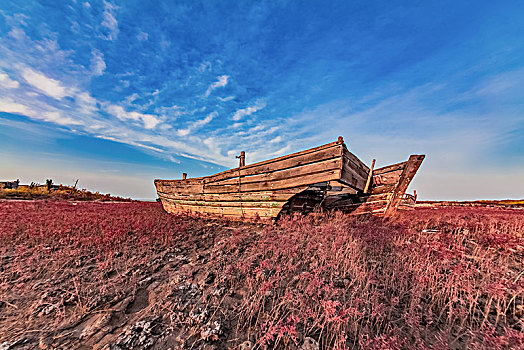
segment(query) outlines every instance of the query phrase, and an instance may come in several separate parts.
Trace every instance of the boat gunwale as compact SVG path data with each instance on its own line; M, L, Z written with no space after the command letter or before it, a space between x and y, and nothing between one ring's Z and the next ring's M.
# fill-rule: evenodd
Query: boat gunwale
M227 173L231 173L232 177L227 177L224 179L228 179L238 177L238 173L240 170L244 170L252 168L257 166L269 164L307 154L341 145L347 150L347 148L343 141L335 141L330 143L319 146L309 149L278 157L250 164L242 167L238 167L230 169L214 174L206 176L193 178L171 180L165 179L155 179L153 183L162 182L175 183L190 182L196 180L202 180L229 174ZM260 172L263 173L269 173L267 172ZM284 170L283 168L278 170ZM246 175L240 175L243 177ZM289 167L288 169L294 167Z

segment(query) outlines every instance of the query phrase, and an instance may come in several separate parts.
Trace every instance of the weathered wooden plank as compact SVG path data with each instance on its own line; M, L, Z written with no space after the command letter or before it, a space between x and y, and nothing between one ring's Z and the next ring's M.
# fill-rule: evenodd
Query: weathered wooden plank
M393 185L385 185L373 187L371 191L372 194L391 193L394 189L396 184L391 184Z
M346 207L349 208L355 208L363 204L368 204L379 203L385 206L389 199L390 193L384 193L375 195L363 196L358 198L359 202L354 202L355 198L347 197L346 198L342 195L336 196L338 195L330 196L326 197L323 201L322 206L327 209L342 209Z
M381 206L383 207L374 208L366 207L360 207L348 214L352 215L359 215L370 214L378 216L382 216L385 210L385 207Z
M370 201L368 201L360 203L355 203L350 200L342 200L335 202L331 204L331 208L338 209L342 209L346 208L348 209L352 209L365 205L367 206L372 205L379 204L377 205L382 205L385 207L388 202L387 198L382 200Z
M202 193L203 186L197 187L192 187L169 188L165 188L162 190L157 191L160 193L168 193L185 194Z
M242 201L246 202L255 201L286 201L294 195L306 189L306 187L298 187L300 188L295 188L271 191L252 192L242 193L205 194L178 194L159 192L160 198L165 198L181 200L194 200L211 202L216 201Z
M384 211L387 205L388 201L386 200L379 201L370 202L362 203L347 203L349 204L341 203L331 209L338 210L352 214L370 213L376 211Z
M364 164L361 160L348 150L344 144L342 155L349 160L349 162L345 162L344 164L351 167L354 171L357 174L361 177L365 179L367 179L370 170L368 166Z
M355 165L350 159L344 156L343 159L343 164L341 173L340 182L357 190L363 191L367 179L366 175L362 176L362 173Z
M298 167L257 175L244 177L240 178L240 183L244 185L256 183L290 179L302 176L340 168L342 162L341 158L335 158L333 159L312 163ZM239 177L231 179L223 180L204 184L204 190L216 188L214 186L224 186L233 185L238 186Z
M391 199L386 208L384 216L388 217L391 216L397 209L412 179L419 168L425 156L423 155L411 155L407 162L407 163L393 192Z
M372 162L368 175L366 182L365 187L363 191L364 193L368 193L369 191L370 186L372 185L373 171L376 160L377 159L373 159Z
M167 211L179 213L182 212L189 212L220 215L238 217L254 217L257 215L260 217L276 217L280 211L282 207L268 208L240 207L209 207L201 206L181 205L166 201L164 207Z
M163 192L178 191L183 191L185 192L190 191L190 193L197 193L202 192L203 187L203 183L201 181L200 183L180 184L169 184L157 183L156 185L157 191Z
M167 198L170 202L178 205L187 206L197 206L220 207L240 207L263 208L276 208L281 207L288 201L268 201L258 202L250 201L252 202L234 201L213 201L209 202L201 201L194 201L182 200Z
M156 183L157 191L167 193L175 193L192 194L203 193L203 182L201 181L198 183L194 182L190 183L175 183L177 184L169 183L164 183L160 181Z
M395 185L399 180L402 173L402 170L395 170L397 171L393 171L381 174L375 175L373 177L373 183L375 186L388 185Z
M402 162L386 166L374 170L374 175L378 175L386 173L393 171L399 170L403 170L407 162L408 161L403 161L405 162Z
M361 197L360 200L363 202L371 202L381 200L386 200L389 198L390 194L391 193L383 193L381 194L375 194Z
M189 181L180 180L180 182L174 183L161 182L157 182L156 185L157 187L160 186L163 188L170 189L183 188L194 187L203 186L203 182L202 180L198 181L193 181L189 182Z
M155 179L154 182L155 184L172 185L177 186L175 185L184 184L192 184L201 183L202 181L205 177L199 177L199 178L179 179L175 180L171 180Z
M297 168L308 164L315 163L339 157L341 152L341 145L336 144L326 148L321 148L305 153L296 155L292 157L287 157L274 161L267 161L248 165L239 169L237 168L231 170L206 177L205 180L206 185L229 179L235 179L239 177L249 177L293 168Z
M238 192L261 191L274 190L290 188L312 184L319 182L334 180L338 180L340 177L340 169L333 169L329 170L325 170L319 173L303 175L288 179L242 184L239 185L204 187L204 193L229 193Z

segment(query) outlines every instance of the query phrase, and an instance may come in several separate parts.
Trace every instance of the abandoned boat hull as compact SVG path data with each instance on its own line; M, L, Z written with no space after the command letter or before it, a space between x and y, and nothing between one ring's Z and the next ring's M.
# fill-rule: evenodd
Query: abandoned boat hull
M221 215L236 218L275 218L284 213L311 211L315 208L321 208L329 188L336 184L358 195L357 200L366 200L363 192L370 177L370 168L349 151L340 137L338 141L296 153L245 166L241 163L239 167L206 177L177 180L154 180L157 192L165 210L171 213L190 212ZM398 196L394 191L396 184L391 186L394 175L401 175L408 162L377 175L375 186L375 175L371 184L368 199L373 197L375 188L380 188L382 183L389 189L388 194L392 200ZM348 211L352 210L342 201L347 200L342 196L332 209ZM386 214L389 200L382 208ZM365 203L351 203L351 206L360 205ZM391 206L393 212L399 205ZM397 171L393 175L388 173Z

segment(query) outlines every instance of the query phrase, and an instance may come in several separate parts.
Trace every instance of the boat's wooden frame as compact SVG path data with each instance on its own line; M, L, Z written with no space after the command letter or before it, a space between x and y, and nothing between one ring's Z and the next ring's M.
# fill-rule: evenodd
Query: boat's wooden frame
M337 141L324 145L288 155L252 164L245 165L245 152L241 153L239 167L221 172L210 176L195 178L187 178L185 173L182 180L154 180L159 198L165 210L171 213L188 212L214 214L235 218L277 218L285 213L301 212L306 213L315 210L340 210L357 214L371 213L386 216L392 216L399 207L409 207L405 194L408 186L424 158L424 155L412 155L408 161L376 169L367 166L347 149L341 136Z

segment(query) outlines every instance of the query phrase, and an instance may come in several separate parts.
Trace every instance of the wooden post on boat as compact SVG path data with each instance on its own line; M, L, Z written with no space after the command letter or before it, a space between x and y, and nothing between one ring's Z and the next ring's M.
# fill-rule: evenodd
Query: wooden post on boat
M240 176L240 168L244 167L245 165L245 151L241 151L240 156L235 157L239 159L238 176L238 189L240 202L241 218L244 219L244 212L242 200L241 191L241 180L242 176Z
M339 136L337 140L338 143L343 143L344 141L342 136Z
M187 173L183 173L183 180L186 180L187 178Z
M365 187L363 192L368 194L370 187L373 176L373 170L376 160L377 159L373 159L372 162L369 172Z
M241 151L240 156L235 157L238 158L239 158L239 168L245 166L245 151Z
M416 203L417 197L417 192L418 191L414 190L414 199Z

